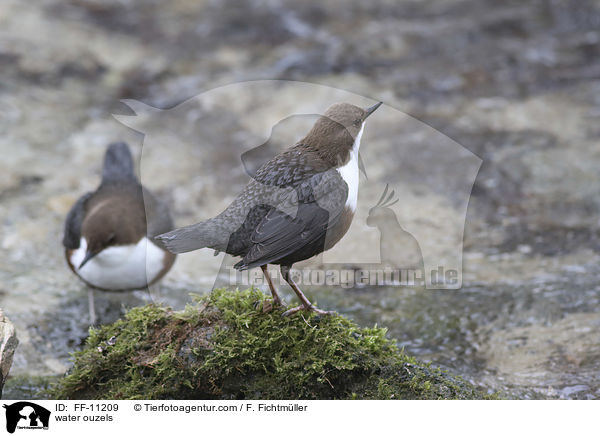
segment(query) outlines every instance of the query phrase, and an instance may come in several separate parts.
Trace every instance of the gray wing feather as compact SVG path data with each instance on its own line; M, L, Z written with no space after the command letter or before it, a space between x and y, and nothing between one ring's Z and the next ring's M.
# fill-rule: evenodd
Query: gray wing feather
M76 249L80 247L81 229L82 222L84 218L86 209L86 203L93 193L89 192L80 197L76 203L73 206L69 212L66 219L63 240L63 245L69 249Z
M311 177L297 187L297 212L294 217L278 208L272 209L263 219L254 232L251 238L252 246L242 261L235 266L241 269L250 268L279 260L310 244L314 243L325 237L329 227L338 220L345 204L348 190L347 186L337 171L330 170Z
M173 230L174 224L167 205L158 199L149 191L145 188L142 188L147 226L146 230L147 236L155 242L159 246L164 249L166 248L164 241L155 237L157 236Z

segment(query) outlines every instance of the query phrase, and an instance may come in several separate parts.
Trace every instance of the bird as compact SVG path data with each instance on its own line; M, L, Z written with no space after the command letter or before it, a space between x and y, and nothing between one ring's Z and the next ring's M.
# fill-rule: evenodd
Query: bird
M129 146L122 142L109 144L104 156L101 182L98 188L81 196L71 208L65 220L63 242L68 267L88 286L90 320L92 325L97 322L94 304L94 289L106 291L122 291L146 288L161 279L174 264L176 255L166 250L161 242L155 240L154 236L172 230L174 226L168 207L141 184L135 174L133 159Z
M203 248L208 248L243 258L233 266L240 271L260 266L270 288L274 305L285 306L274 285L267 268L268 264L279 265L281 274L300 300L301 304L284 312L285 317L302 310L326 315L334 312L319 309L310 302L291 277L290 271L293 264L312 257L334 246L348 231L357 206L359 181L359 148L366 120L383 102L379 102L365 109L348 103L334 103L319 117L305 136L286 150L264 163L254 174L251 180L227 208L215 217L156 236L170 252L179 254Z

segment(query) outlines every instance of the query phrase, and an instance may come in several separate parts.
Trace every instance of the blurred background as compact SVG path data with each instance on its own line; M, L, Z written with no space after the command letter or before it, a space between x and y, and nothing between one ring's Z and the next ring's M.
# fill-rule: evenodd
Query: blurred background
M309 289L309 296L365 325L382 324L410 354L456 373L491 392L500 391L511 398L600 398L600 180L600 0L539 0L498 2L493 0L335 1L273 1L43 0L32 2L4 0L0 6L0 306L15 324L20 339L4 398L34 396L42 377L60 375L69 368L69 353L81 345L88 330L86 289L67 268L61 245L63 219L75 200L98 184L102 156L109 141L126 140L140 157L145 136L116 120L111 114L134 115L121 99L137 100L165 110L216 86L256 79L289 79L334 87L384 103L417 119L459 144L482 160L466 213L462 289L456 291L390 288ZM143 181L169 202L178 225L192 223L229 202L245 181L240 176L225 186L214 166L219 156L174 170L159 152L147 162L157 175ZM428 139L397 128L395 148L379 136L374 123L367 145L373 154L392 153L383 172L371 163L370 181L394 181L404 195L398 207L408 222L422 214L433 197L429 188L457 170L442 163L427 168L404 164L394 179L394 162L403 162ZM211 287L202 270L202 254L180 257L160 289L168 303L180 308L188 299L188 292L204 293ZM183 142L240 139L231 119L199 112L177 129ZM114 321L126 307L147 302L147 292L96 296L102 322ZM451 203L426 212L455 218L456 206ZM382 184L360 196L376 202ZM173 170L182 177L174 189L168 182ZM158 142L168 151L173 138L164 136ZM213 130L199 129L197 119L211 124ZM294 96L286 95L286 103L293 106Z

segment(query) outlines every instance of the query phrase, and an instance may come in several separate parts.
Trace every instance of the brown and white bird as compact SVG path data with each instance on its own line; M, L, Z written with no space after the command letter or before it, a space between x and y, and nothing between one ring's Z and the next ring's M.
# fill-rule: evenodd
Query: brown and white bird
M75 203L68 214L65 224L63 243L68 264L73 272L90 287L89 291L90 317L93 325L96 320L93 289L108 291L122 291L146 288L159 280L169 271L175 260L175 255L165 249L161 242L155 240L154 236L173 229L173 223L167 207L139 183L135 174L132 155L126 143L113 143L107 149L104 159L101 184L96 191L85 194Z
M359 179L359 148L366 120L382 103L376 104L366 109L345 103L338 103L331 106L315 123L307 135L286 151L274 157L257 170L252 180L226 209L216 217L157 236L172 253L181 253L207 247L243 258L234 267L240 270L261 267L269 285L275 304L283 304L267 271L267 264L278 264L283 277L296 293L302 304L285 312L285 316L304 309L322 314L331 313L316 308L304 295L289 275L293 263L310 258L334 246L349 229L357 206Z

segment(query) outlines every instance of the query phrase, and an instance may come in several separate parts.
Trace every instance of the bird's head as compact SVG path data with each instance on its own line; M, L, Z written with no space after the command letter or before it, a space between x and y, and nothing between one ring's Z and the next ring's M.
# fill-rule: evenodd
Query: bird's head
M78 267L80 269L89 261L109 247L136 244L146 233L144 216L133 216L130 211L120 210L119 204L110 204L103 207L99 207L97 211L92 210L84 220L82 224L81 235L86 241L86 253L84 258Z
M351 152L358 152L364 126L366 119L383 103L379 102L374 105L364 109L354 105L346 103L336 103L329 107L326 111L316 122L302 142L314 149L326 160L336 166L341 166L348 162Z

